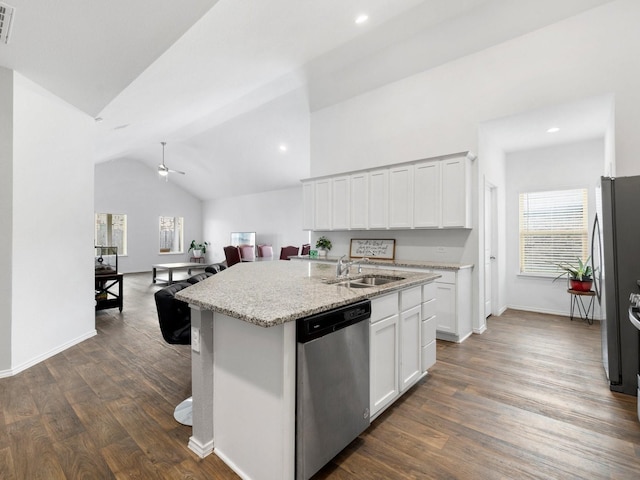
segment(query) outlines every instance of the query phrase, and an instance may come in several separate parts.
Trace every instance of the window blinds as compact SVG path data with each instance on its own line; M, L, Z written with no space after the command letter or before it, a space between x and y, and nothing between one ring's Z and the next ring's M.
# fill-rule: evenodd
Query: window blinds
M586 260L588 253L588 234L587 189L574 189L542 192L521 193L519 197L520 272L525 273L558 275L557 264L566 262L575 263L576 257Z

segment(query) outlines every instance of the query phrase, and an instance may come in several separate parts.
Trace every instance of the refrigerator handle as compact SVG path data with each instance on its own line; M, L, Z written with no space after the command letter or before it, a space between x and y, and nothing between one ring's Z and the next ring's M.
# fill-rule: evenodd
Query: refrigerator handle
M592 270L594 278L594 287L598 301L601 299L601 284L600 286L602 271L602 248L600 232L600 228L598 215L596 212L592 231L591 244L591 256ZM595 261L594 250L596 242L598 246L598 258L600 265L595 265ZM595 278L597 274L599 278Z

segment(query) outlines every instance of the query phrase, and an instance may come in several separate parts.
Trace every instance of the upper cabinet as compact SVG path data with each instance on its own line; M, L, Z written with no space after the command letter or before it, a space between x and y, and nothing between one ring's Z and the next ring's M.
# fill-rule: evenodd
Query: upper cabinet
M461 153L365 171L307 180L303 181L303 194L304 230L370 230L432 228L471 228L471 164L473 155Z

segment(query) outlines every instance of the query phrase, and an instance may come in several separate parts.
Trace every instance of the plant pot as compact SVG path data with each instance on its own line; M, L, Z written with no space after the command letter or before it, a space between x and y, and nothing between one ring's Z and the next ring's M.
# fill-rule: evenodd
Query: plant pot
M569 279L570 284L570 288L573 290L580 291L584 291L585 292L590 291L593 283L593 280L585 280Z
M325 249L319 248L318 251L318 257L321 258L326 258L327 256L327 250Z
M193 257L198 258L200 258L202 255L202 250L195 250L194 248L193 253Z

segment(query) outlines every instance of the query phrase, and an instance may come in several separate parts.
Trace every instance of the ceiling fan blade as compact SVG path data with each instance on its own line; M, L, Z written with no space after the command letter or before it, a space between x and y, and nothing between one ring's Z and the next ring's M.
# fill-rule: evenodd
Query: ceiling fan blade
M183 175L185 175L185 172L175 170L171 169L167 169L168 172L171 173L175 173Z

